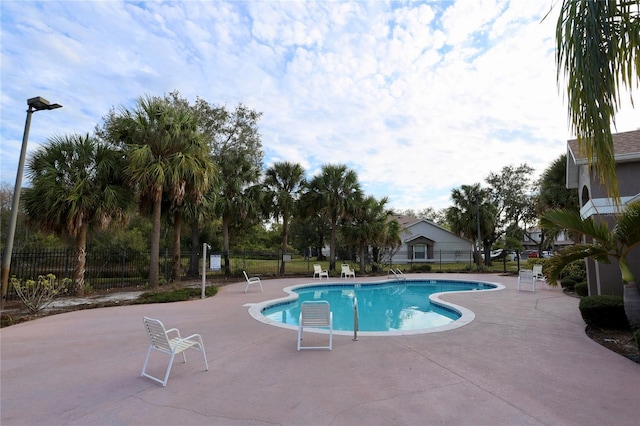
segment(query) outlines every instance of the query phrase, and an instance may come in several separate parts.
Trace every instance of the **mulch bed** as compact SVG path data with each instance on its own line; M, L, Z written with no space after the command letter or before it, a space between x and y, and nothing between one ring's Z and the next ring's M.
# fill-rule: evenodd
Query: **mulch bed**
M633 332L630 330L617 330L603 329L591 326L587 326L586 333L591 339L612 351L628 358L635 362L640 364L640 352L634 338Z

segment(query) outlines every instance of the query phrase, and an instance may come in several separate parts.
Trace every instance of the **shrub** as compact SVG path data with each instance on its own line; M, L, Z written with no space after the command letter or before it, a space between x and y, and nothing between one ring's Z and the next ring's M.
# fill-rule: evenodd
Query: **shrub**
M576 281L570 278L564 278L560 280L561 287L567 289L571 291L573 291L575 286L577 283Z
M636 329L638 330L635 330L634 335L635 341L639 351L640 349L640 329Z
M587 282L581 282L576 284L575 283L574 289L575 293L579 296L583 297L588 296L588 286Z
M411 266L411 271L414 272L430 272L432 268L431 269L431 265L427 264L416 264Z
M575 281L576 283L585 282L586 282L586 276L575 275L572 275L565 277L562 279L567 279Z
M606 295L599 295L597 296L591 296L583 297L580 301L579 307L583 320L589 325L603 328L616 329L628 329L629 325L624 311L623 298L618 296Z
M586 265L585 260L581 259L572 262L565 266L560 274L559 278L566 278L575 277L576 282L581 282L586 280Z
M11 278L11 283L24 306L30 312L34 313L41 310L51 303L54 297L61 293L66 293L71 280L67 278L58 280L54 274L40 275L37 280L29 280L21 281L14 277Z
M528 269L532 269L534 265L543 265L543 269L545 268L547 263L547 259L543 258L530 258L526 261Z
M165 303L181 301L185 301L201 297L201 288L183 288L181 289L158 292L146 292L140 295L136 302L141 304L154 303ZM209 286L205 288L205 297L211 297L217 293L217 287Z

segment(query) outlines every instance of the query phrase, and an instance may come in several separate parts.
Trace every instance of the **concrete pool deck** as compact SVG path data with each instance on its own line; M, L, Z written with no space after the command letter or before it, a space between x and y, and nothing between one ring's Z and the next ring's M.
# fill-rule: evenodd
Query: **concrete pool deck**
M637 425L640 414L640 365L595 343L585 335L577 299L565 295L558 289L517 292L515 277L465 274L414 274L408 278L473 279L506 285L502 291L450 294L441 298L474 311L476 319L463 327L439 333L385 337L362 336L355 343L350 336L334 335L334 351L296 351L296 331L260 323L248 314L248 305L285 296L281 289L312 279L263 280L264 294L253 288L244 294L244 282L224 286L214 298L170 304L136 305L76 311L44 318L0 329L0 422L3 426L20 425L425 425ZM200 333L204 340L210 370L205 373L200 353L187 352L188 364L176 359L166 388L139 375L149 345L142 323L143 315L160 319L168 328L177 326L184 335ZM168 358L152 356L150 373L161 374ZM305 339L326 339L326 335L306 333ZM357 281L380 281L378 276Z

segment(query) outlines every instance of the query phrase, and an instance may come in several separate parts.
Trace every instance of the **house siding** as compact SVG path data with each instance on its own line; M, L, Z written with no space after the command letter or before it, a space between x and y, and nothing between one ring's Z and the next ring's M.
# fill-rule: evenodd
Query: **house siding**
M577 182L577 189L581 208L580 213L583 218L594 216L599 220L605 220L611 229L616 221L612 213L616 211L615 204L608 198L605 186L599 182L599 178L580 156L576 146L576 140L569 140L568 144L570 151L575 155L567 157L569 169L577 170L577 179L567 174L567 187L575 187L571 184ZM613 135L616 161L616 173L618 181L619 191L623 204L636 200L640 195L640 130ZM622 296L621 273L616 262L613 258L611 264L605 264L588 259L586 260L589 295L617 295ZM640 246L629 252L627 259L632 272L636 277L640 277Z
M392 262L396 264L441 262L446 263L461 262L465 262L469 260L472 245L470 241L457 236L449 231L431 222L424 220L419 220L406 226L401 238L403 243L400 249L392 258ZM413 259L413 249L416 244L426 245L426 259Z

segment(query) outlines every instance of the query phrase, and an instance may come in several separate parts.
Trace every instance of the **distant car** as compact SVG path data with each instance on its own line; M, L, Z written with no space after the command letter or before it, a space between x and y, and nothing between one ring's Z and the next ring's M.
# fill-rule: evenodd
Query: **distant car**
M536 251L528 251L527 253L529 258L538 258L538 252Z
M509 260L513 260L513 256L510 256L510 254L508 250L502 249L498 249L500 250L491 251L491 260L501 260L505 258Z

